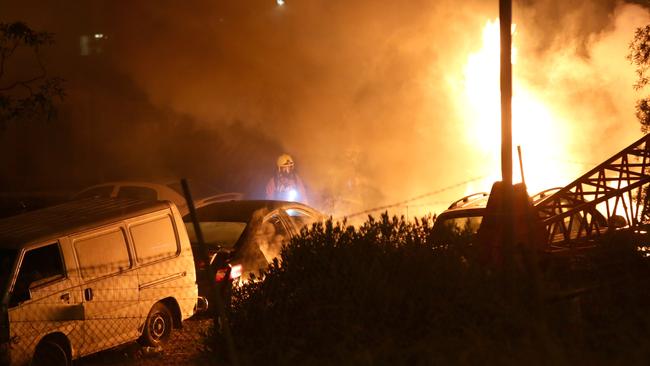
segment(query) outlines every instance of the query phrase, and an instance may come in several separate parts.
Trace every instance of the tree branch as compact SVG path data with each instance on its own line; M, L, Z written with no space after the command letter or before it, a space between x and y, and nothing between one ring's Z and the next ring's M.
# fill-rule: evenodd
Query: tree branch
M42 74L33 78L25 80L19 81L17 81L5 87L0 87L0 92L5 92L11 90L16 87L20 85L24 85L32 83L38 80L44 79L46 76L46 74Z
M34 46L34 52L35 58L42 73L30 79L17 81L5 87L0 87L0 92L5 92L10 90L20 85L25 86L38 80L44 79L47 75L47 72L41 58L38 46ZM1 69L0 67L0 81L4 70L4 64L5 58L3 54ZM15 45L9 54L9 56L16 50L17 45ZM31 93L31 88L27 87L30 89Z
M1 81L4 74L4 70L6 57L5 56L5 51L1 52L0 65L0 79Z
M2 60L0 66L0 80L1 80L4 74L4 72L5 60L12 56L14 52L17 48L19 46L19 42L16 41L12 47L10 48L6 48L2 50Z
M28 120L41 118L44 114L48 120L57 113L54 98L63 99L64 93L61 84L63 80L56 77L48 77L48 73L40 52L40 46L53 43L53 34L45 32L36 32L22 22L6 23L0 22L0 129L9 121L16 120ZM8 85L1 86L3 78L7 78L7 65L17 49L23 47L28 49L38 65L31 77L27 75L22 79L12 81L13 77L3 82ZM16 91L16 88L25 89L27 96L21 91Z

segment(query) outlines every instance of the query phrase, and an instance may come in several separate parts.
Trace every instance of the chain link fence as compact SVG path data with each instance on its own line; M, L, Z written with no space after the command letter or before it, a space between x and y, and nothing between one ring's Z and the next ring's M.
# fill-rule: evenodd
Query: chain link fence
M205 349L205 338L213 322L214 312L197 311L197 292L194 274L179 270L178 266L163 260L148 267L127 269L122 267L83 269L80 276L48 276L31 282L26 288L21 282L26 276L18 276L8 303L7 316L2 323L4 330L8 330L8 336L3 348L4 358L1 364L65 365L75 358L75 365L173 365L208 364L212 363ZM192 256L180 255L174 261L182 261L184 257L191 260ZM100 273L100 277L92 277L92 273ZM100 272L110 272L102 276ZM84 279L84 274L91 277Z

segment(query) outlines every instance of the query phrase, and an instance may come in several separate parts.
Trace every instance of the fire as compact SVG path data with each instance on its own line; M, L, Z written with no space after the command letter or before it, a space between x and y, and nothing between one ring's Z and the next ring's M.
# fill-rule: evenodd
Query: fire
M567 132L561 129L568 125L535 94L535 90L522 79L517 76L517 38L513 28L513 101L513 148L520 144L523 151L523 161L526 184L531 194L544 189L564 185L576 177L575 172L568 170L566 164L559 164L551 157L556 156L568 157L566 136ZM501 124L500 101L500 49L499 24L498 19L486 23L483 29L481 48L468 56L464 71L464 80L463 111L471 145L476 149L475 154L482 162L488 177L484 183L486 190L495 180L501 180L500 165ZM513 149L513 182L519 182L521 178L517 156Z

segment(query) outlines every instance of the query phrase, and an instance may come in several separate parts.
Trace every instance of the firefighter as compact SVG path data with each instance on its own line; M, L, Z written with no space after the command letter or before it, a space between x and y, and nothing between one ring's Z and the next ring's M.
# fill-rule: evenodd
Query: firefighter
M266 198L268 199L308 203L306 192L301 179L295 172L294 162L291 156L287 154L281 154L277 160L277 169L276 173L268 182L266 188Z

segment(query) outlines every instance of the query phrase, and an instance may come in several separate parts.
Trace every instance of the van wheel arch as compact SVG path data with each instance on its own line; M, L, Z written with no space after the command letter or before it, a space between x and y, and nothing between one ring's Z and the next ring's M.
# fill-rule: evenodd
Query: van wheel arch
M181 323L180 307L175 299L170 297L161 300L155 303L151 308L145 320L144 326L139 341L142 345L157 347L168 340L171 335L172 329L180 327Z
M165 305L172 313L173 325L174 329L178 329L182 328L181 313L180 307L176 299L172 297L168 297L159 301Z
M67 336L62 333L52 333L42 338L36 347L32 361L32 365L37 365L41 364L39 357L46 357L47 363L51 365L52 359L49 358L53 356L56 357L56 352L62 352L65 356L65 360L60 360L60 364L53 364L54 365L72 365L72 351L70 342Z

